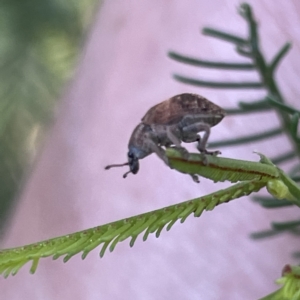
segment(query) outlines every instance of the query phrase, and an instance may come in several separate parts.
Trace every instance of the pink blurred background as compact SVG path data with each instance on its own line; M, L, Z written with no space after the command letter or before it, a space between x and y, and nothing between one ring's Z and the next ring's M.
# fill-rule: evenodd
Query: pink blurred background
M263 95L263 91L233 91L198 88L178 83L170 75L174 73L215 80L243 80L258 79L257 73L207 70L183 65L173 61L166 56L168 50L206 59L241 61L230 44L200 35L199 29L205 25L243 35L247 34L245 22L236 12L239 2L230 0L149 1L105 1L100 9L84 46L75 78L66 89L57 118L46 143L21 195L21 199L10 225L3 247L14 247L81 230L197 197L219 189L228 184L214 184L204 179L197 185L187 176L168 169L154 154L141 162L141 170L136 176L130 174L126 180L121 177L127 168L104 171L105 164L125 162L129 135L149 107L178 93L187 92L199 93L222 107L236 107L238 100L257 99ZM108 252L100 261L98 247L83 262L78 254L65 265L62 260L42 259L35 275L29 275L29 266L25 266L16 277L0 278L1 299L189 299L257 299L276 289L275 281L285 263L294 263L290 253L299 250L299 240L287 235L255 242L249 239L249 233L269 228L270 221L289 220L296 217L295 209L267 210L245 198L218 207L212 212L204 212L200 219L189 217L183 225L176 224L170 232L163 231L159 240L152 236L145 243L139 237L133 249L129 247L128 241L118 244L113 254ZM260 28L263 49L269 61L285 42L292 41L294 46L280 66L277 78L281 89L289 102L299 108L296 98L299 94L298 73L300 69L299 51L300 41L300 5L296 0L282 2L250 0ZM252 116L227 117L213 130L210 141L236 137L279 126L277 118L274 113L260 113ZM259 143L221 149L223 156L258 161L258 156L252 153L255 149L271 157L289 150L288 140L282 137Z

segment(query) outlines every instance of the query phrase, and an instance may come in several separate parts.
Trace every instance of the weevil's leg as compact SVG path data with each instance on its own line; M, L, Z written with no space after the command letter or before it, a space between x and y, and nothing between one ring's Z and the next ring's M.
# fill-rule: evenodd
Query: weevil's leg
M164 149L157 145L156 140L156 136L152 136L154 135L151 133L146 133L145 136L148 145L147 145L152 151L153 152L157 154L159 158L163 160L168 167L169 165L168 159L165 153ZM199 180L197 175L193 174L190 175L195 183L200 183L200 180ZM185 150L187 149L185 149L183 148ZM180 147L182 148L181 146Z
M166 132L167 136L172 143L177 147L180 148L181 146L181 141L176 135L174 132L174 128L171 126L167 126L166 128Z
M145 138L146 138L149 149L153 150L151 151L157 154L157 156L165 162L165 164L169 166L168 158L167 157L165 153L164 149L157 145L157 142L156 144L155 139L151 133L147 133L149 134L145 134Z
M181 146L181 141L176 135L173 131L175 129L172 126L168 126L166 129L167 136L170 141L174 144L176 148L180 151L184 158L188 159L188 152L185 148Z
M194 134L193 132L192 134L188 133L191 134L187 136L183 136L182 141L186 143L197 142L198 142L197 147L198 148L199 143L200 145L201 138L198 134ZM202 155L203 159L203 162L206 166L208 163L207 159L205 155L206 154L203 150L203 152L200 151Z
M212 155L216 155L221 154L221 152L217 150L218 151L209 151L206 149L206 145L210 134L210 125L207 125L209 124L199 122L199 123L192 124L188 126L183 127L182 130L184 134L185 132L188 137L189 133L204 131L204 134L202 138L199 137L198 142L197 149L202 153Z
M186 143L198 142L202 139L201 138L198 134L194 134L189 136L184 136L182 137L182 141Z
M199 183L200 183L200 181L197 175L193 174L189 175L191 176L194 182Z

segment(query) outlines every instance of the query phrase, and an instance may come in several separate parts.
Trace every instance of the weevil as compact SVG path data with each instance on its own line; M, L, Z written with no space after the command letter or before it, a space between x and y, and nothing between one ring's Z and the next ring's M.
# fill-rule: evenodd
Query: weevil
M134 130L130 138L128 146L129 150L127 156L128 162L121 164L114 164L106 166L105 169L109 169L113 167L129 166L130 170L123 175L124 179L130 173L137 174L139 170L139 159L142 159L151 154L155 153L164 161L166 165L169 165L168 160L163 147L175 147L181 151L184 155L188 154L187 150L181 146L181 142L189 143L193 142L197 142L197 148L202 154L215 155L220 154L220 151L214 151L210 152L205 148L210 134L210 128L218 124L225 117L225 112L222 108L203 97L196 94L184 93L173 97L158 104L149 109ZM196 175L191 175L194 181L199 182ZM204 131L202 139L198 133Z

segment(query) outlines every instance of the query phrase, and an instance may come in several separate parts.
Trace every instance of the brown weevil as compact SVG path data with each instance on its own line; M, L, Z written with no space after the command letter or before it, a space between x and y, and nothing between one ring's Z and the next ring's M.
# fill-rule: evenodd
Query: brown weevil
M130 170L123 175L124 179L130 173L136 174L139 169L139 160L155 152L168 166L168 160L165 151L162 147L169 147L174 146L181 151L184 155L188 153L186 149L181 146L181 142L189 143L193 142L197 142L197 148L202 154L216 155L221 153L217 151L210 152L206 150L206 146L210 133L210 128L218 124L224 117L226 113L223 109L205 98L196 94L185 93L177 95L150 108L142 119L140 124L137 125L130 138L128 146L128 162L121 164L106 165L105 169L129 165ZM191 175L194 181L199 182L196 175ZM202 139L197 133L202 131L204 132Z

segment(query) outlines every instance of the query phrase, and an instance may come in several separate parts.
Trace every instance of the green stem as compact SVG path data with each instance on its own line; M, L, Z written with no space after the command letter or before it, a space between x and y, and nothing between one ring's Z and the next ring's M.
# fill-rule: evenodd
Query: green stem
M197 174L201 176L212 180L215 182L219 182L228 181L233 182L249 180L254 180L267 181L279 178L279 172L275 166L263 163L218 157L211 155L205 155L193 153L188 155L188 157L184 156L178 151L170 147L166 152L169 161L170 167L175 169L180 172L190 174Z

